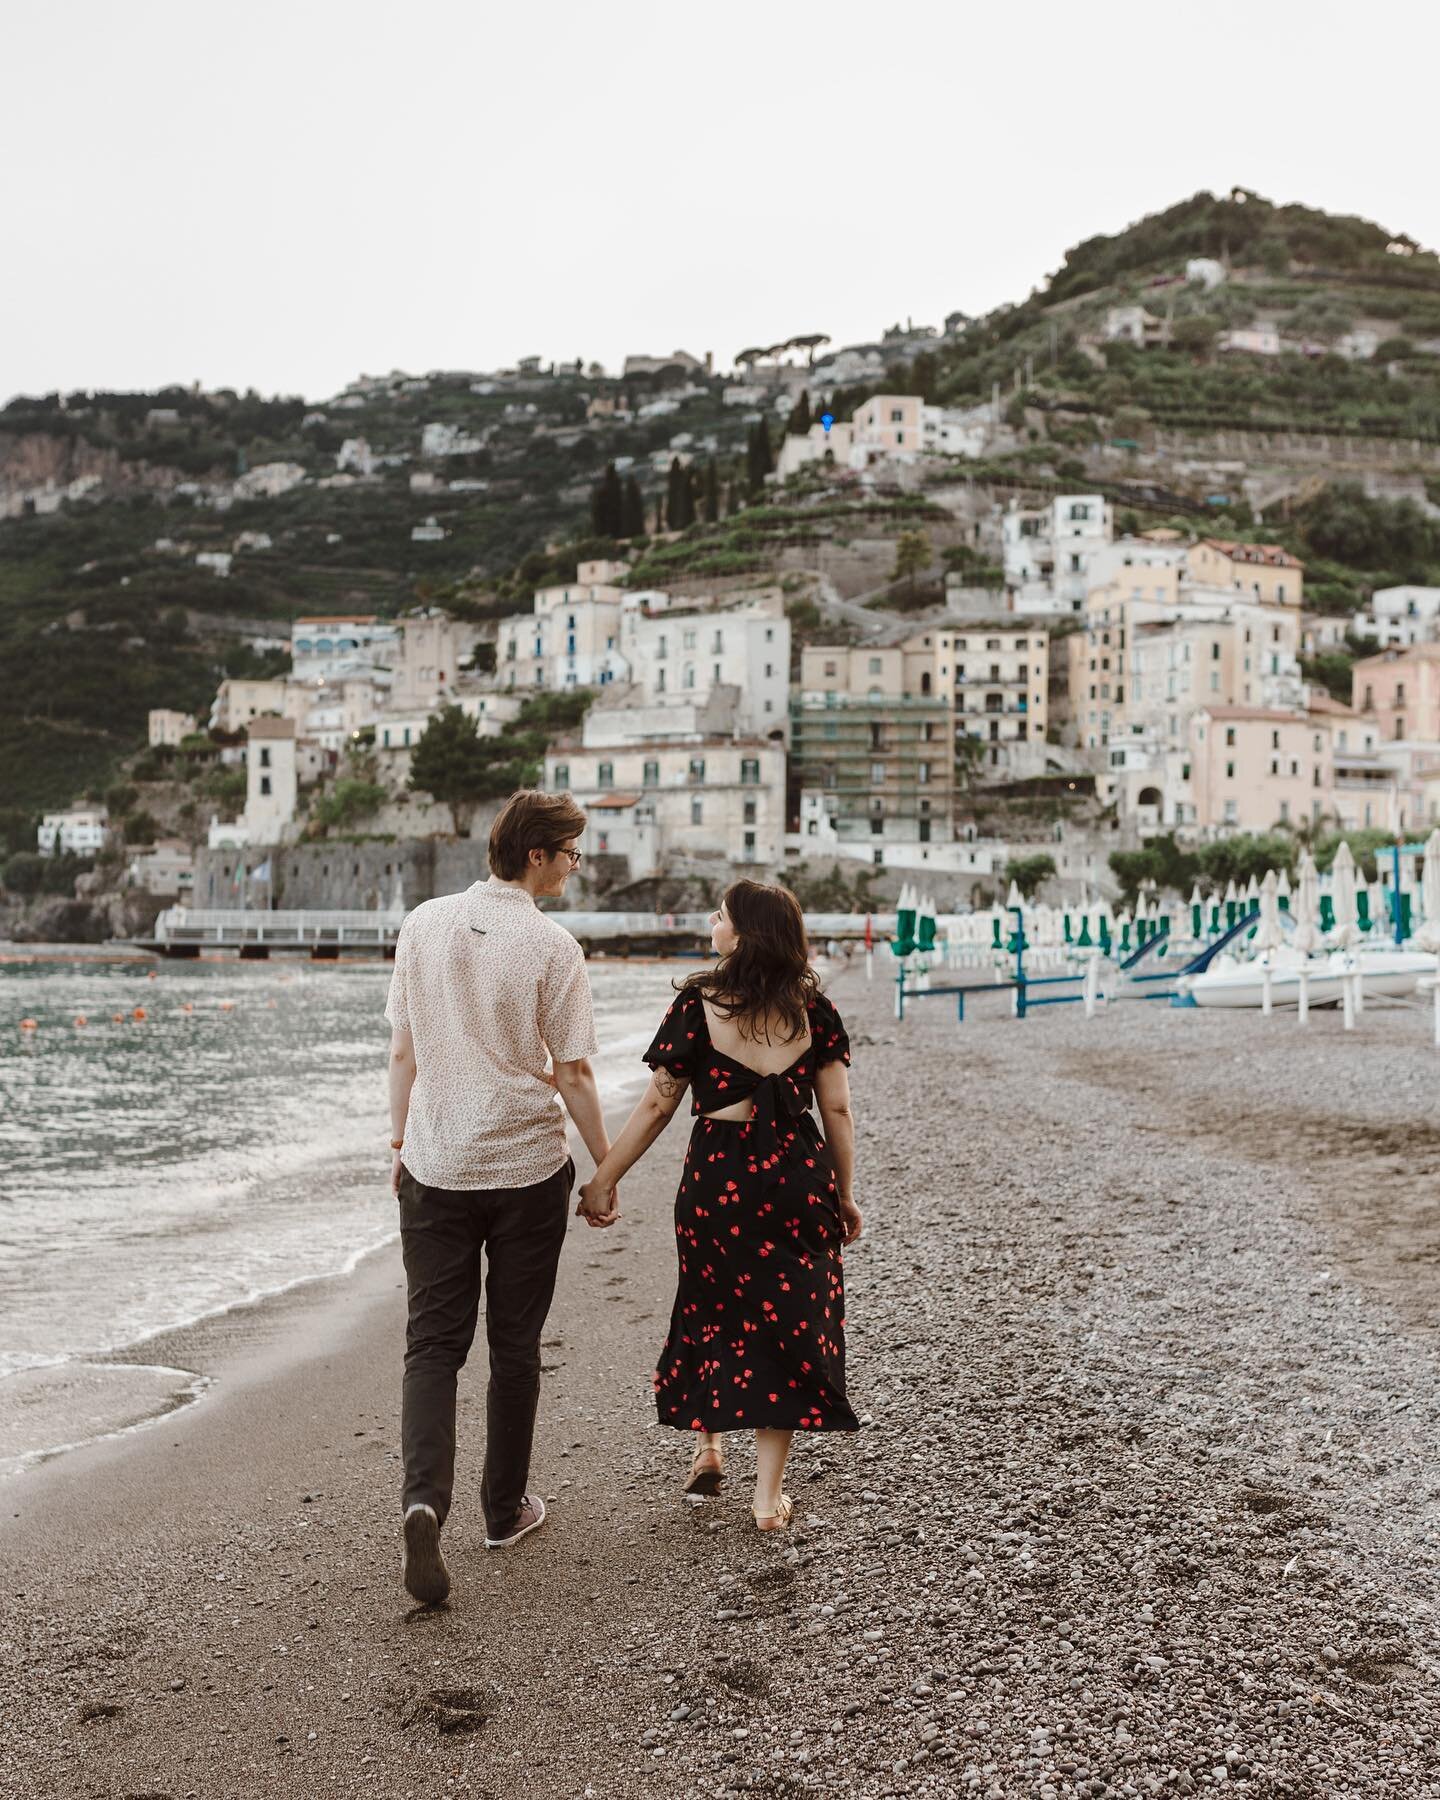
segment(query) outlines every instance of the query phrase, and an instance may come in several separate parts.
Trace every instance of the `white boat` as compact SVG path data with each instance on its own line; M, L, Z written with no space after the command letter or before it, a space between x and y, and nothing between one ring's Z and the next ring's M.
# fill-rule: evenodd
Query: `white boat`
M1421 977L1435 973L1435 956L1380 944L1359 946L1354 952L1338 951L1308 958L1286 946L1257 957L1241 958L1223 952L1204 973L1177 978L1177 991L1198 1006L1217 1008L1260 1008L1263 1003L1265 965L1269 964L1272 1007L1297 1007L1303 970L1307 976L1307 1003L1311 1008L1341 1003L1345 975L1359 971L1365 996L1405 997L1415 993Z

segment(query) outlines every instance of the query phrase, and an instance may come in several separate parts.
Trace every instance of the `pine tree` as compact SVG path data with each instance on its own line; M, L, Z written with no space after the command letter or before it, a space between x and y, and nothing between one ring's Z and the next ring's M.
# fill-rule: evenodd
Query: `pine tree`
M474 811L484 800L508 794L518 784L515 770L505 758L503 740L479 738L477 721L452 704L432 715L412 754L409 781L410 789L427 793L450 810L457 837L467 836Z
M672 458L667 477L666 498L666 516L671 531L683 529L686 522L683 493L684 483L684 470L677 456Z
M703 502L703 515L706 523L711 524L718 522L720 515L720 500L717 468L713 456L707 462L704 479Z
M645 535L646 519L644 501L638 484L634 476L627 476L622 488L621 519L620 537L628 539Z
M807 389L802 389L789 417L787 428L787 435L806 436L812 425L812 415Z

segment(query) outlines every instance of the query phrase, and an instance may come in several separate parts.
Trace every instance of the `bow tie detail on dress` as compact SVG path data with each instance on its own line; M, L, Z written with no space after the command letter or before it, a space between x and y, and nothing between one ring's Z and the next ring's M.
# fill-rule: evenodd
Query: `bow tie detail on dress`
M809 1110L808 1086L800 1082L792 1071L782 1071L759 1078L752 1094L753 1104L752 1120L768 1124L778 1135L784 1120L803 1117Z

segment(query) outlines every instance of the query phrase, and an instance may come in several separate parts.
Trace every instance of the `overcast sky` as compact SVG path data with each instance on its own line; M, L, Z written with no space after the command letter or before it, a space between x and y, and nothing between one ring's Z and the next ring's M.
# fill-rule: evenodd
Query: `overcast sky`
M1022 298L1084 237L1113 230L1203 188L1253 187L1270 198L1362 214L1434 248L1440 228L1432 85L1439 39L1434 6L1214 0L1200 10L1101 0L1097 5L748 0L692 9L667 0L384 0L71 0L10 11L0 139L5 195L0 283L0 394L192 382L324 398L359 372L498 367L526 354L617 364L627 351L713 350L721 367L744 345L825 330L837 343Z

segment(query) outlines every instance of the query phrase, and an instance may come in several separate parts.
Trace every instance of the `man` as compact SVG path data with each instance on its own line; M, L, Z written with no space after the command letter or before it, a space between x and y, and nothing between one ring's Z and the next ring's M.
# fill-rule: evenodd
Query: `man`
M509 1547L545 1523L544 1501L526 1491L539 1387L541 1334L552 1297L574 1175L560 1100L597 1164L610 1147L590 1059L597 1049L584 953L573 936L537 908L538 899L560 895L579 861L586 816L570 796L521 790L506 803L490 831L488 880L415 908L401 927L386 1013L392 1027L390 1071L392 1187L398 1198L409 1308L402 1405L404 1584L416 1601L443 1601L451 1586L439 1542L453 1493L457 1376L475 1336L485 1254L486 1326L490 1366L483 1496L487 1548Z

